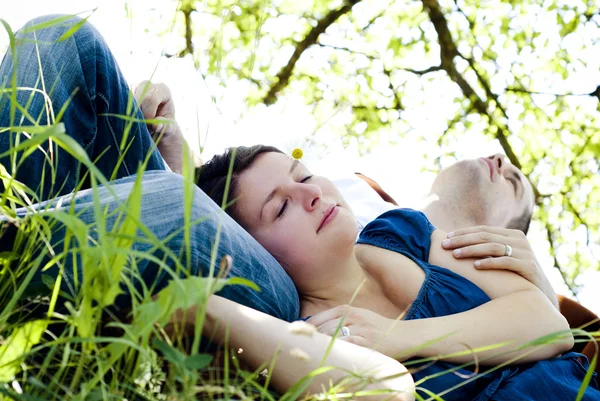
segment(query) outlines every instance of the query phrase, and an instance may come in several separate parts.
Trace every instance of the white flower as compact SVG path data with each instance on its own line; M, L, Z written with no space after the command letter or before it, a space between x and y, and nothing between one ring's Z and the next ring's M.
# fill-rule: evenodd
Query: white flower
M300 335L304 335L310 337L318 330L315 326L308 323L300 320L301 321L295 321L289 324L288 329L292 334Z
M321 159L321 152L318 145L316 145L312 139L307 137L307 138L298 139L290 141L284 144L280 149L290 157L300 160L305 165L310 168L310 167Z
M299 348L292 348L289 352L290 355L295 358L304 361L308 362L312 359L308 353L307 353L303 350Z

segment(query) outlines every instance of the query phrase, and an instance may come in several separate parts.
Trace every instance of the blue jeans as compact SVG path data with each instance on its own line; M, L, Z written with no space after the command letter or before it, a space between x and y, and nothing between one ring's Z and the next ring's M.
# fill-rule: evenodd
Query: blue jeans
M105 177L114 179L109 188L101 187L98 192L101 207L106 208L104 221L108 232L114 226L118 213L114 213L128 197L134 184L139 163L148 158L147 172L143 174L140 224L149 231L138 230L132 250L149 253L173 267L162 251L155 251L147 237L167 239L167 248L175 255L184 255L184 180L179 175L167 171L144 122L131 124L124 119L106 115L110 113L143 118L135 102L131 103L129 88L103 38L91 24L86 23L69 39L57 43L58 38L81 19L73 17L64 22L35 31L43 73L39 74L38 59L32 33L17 33L18 44L15 54L7 53L0 66L0 84L3 88L10 87L10 80L16 68L17 86L42 89L42 81L56 114L66 105L62 119L67 133L81 146ZM221 227L216 261L229 254L233 260L230 276L245 277L260 286L260 293L243 286L227 286L220 294L232 300L288 321L297 319L299 312L298 295L290 278L272 256L198 188L194 186L191 220L205 219L190 228L191 247L188 257L180 258L186 265L184 275L208 275L213 247L220 223ZM91 240L95 239L95 229L98 225L93 209L93 194L87 182L81 180L86 170L77 160L54 144L44 143L43 148L31 154L14 170L9 156L0 161L12 176L38 193L41 201L34 209L52 219L45 209L50 204L53 210L64 210L73 206L77 215L89 228ZM18 110L12 114L10 96L6 93L0 96L0 128L32 125L31 118L46 125L49 111L41 95L19 90L16 100L29 112L24 116ZM131 264L139 271L145 286L154 286L154 292L164 287L171 277L160 265L145 258L136 258ZM75 272L81 277L81 265L66 257L63 289L74 291L73 279ZM6 152L20 134L19 127L0 133L0 154ZM0 250L12 250L15 227L0 230ZM67 228L57 223L50 241L59 247L64 240ZM47 16L32 20L26 27L59 17ZM126 306L131 300L131 293L119 297L117 302ZM37 212L20 208L17 213L22 216ZM121 147L125 131L129 133L125 148ZM57 274L55 265L45 274ZM79 184L83 189L72 194ZM54 157L49 161L47 155L51 153ZM116 170L119 159L123 161ZM16 160L21 160L22 152Z

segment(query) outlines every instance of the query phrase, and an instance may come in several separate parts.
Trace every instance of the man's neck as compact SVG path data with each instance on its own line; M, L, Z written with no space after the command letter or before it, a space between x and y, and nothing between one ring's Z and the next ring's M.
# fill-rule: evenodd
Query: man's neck
M430 194L421 210L436 227L444 231L449 232L458 229L477 225L477 222L467 213L459 207L457 207L456 202L447 199L435 194Z

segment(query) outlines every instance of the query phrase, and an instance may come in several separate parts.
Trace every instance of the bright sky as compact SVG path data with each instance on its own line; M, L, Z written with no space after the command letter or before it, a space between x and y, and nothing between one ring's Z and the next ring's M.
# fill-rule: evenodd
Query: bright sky
M154 33L162 28L169 33L169 23L177 2L164 0L52 0L24 0L17 2L2 0L1 16L16 30L28 20L38 15L54 13L76 13L97 8L90 20L101 32L115 55L125 76L132 86L145 79L166 83L172 91L177 106L177 119L192 145L198 147L199 141L206 148L202 156L206 160L228 146L266 143L290 149L315 129L310 110L301 99L290 98L285 104L257 108L236 121L230 116L243 107L243 98L214 107L202 76L195 72L191 58L160 57L163 52L174 53L181 48L180 36L167 34L158 39ZM330 171L361 172L378 181L402 206L418 208L433 181L434 174L421 171L424 165L422 155L432 152L432 147L418 138L407 135L399 144L380 143L374 148L372 154L362 157L354 150L344 150L332 137L330 151L326 158ZM549 255L545 235L535 221L530 230L529 239L557 293L569 294ZM474 158L502 152L501 146L479 135L462 137L456 147L465 158ZM600 316L600 271L589 271L578 278L583 287L579 295L580 302ZM430 104L410 117L425 129L432 123L425 110L435 110L436 94L428 97L428 93L438 92L439 88L431 88L431 92L426 88L421 94ZM330 142L325 126L319 133L319 140ZM3 31L0 35L0 50L4 50L8 43ZM125 3L133 13L132 20L127 17ZM226 89L235 95L236 87ZM451 86L448 91L457 90ZM146 27L151 32L143 32Z

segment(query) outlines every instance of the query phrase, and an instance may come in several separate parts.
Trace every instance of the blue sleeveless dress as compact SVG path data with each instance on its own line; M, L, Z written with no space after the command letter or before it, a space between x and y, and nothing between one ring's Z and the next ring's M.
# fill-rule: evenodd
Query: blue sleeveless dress
M553 359L501 368L487 367L480 367L480 373L475 376L473 371L447 362L438 361L431 365L427 363L420 366L406 366L411 370L420 395L426 399L430 397L429 391L441 396L446 401L456 400L464 401L468 400L485 401L491 400L564 401L575 400L588 366L587 358L581 354L571 352ZM404 320L437 317L459 313L472 309L490 301L489 297L477 286L465 278L447 269L427 263L430 246L430 237L435 228L421 212L408 209L395 209L383 214L366 226L359 236L358 243L371 245L400 253L408 257L424 270L426 276L420 290ZM600 400L600 394L594 376L582 400L587 401Z

